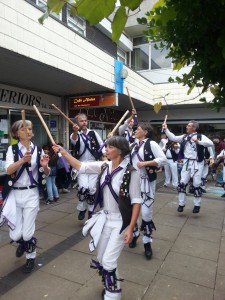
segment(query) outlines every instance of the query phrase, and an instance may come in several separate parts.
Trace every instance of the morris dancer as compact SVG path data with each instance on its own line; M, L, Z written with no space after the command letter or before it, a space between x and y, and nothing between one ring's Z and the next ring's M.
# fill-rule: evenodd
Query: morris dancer
M129 143L131 144L133 143L135 139L134 132L133 128L135 124L134 123L134 116L136 116L136 109L132 109L132 115L126 120L125 120L124 124L120 125L119 129L118 131L120 136L124 136Z
M211 162L214 158L214 155L212 147L205 147L204 150L204 165L201 177L201 187L202 193L206 193L206 186L205 186L207 181L207 177L209 173L209 168L210 160Z
M139 123L136 131L135 132L135 138L139 141L132 145L131 158L132 165L137 169L140 175L140 179L142 202L142 206L141 210L142 218L141 230L143 231L143 240L146 258L151 260L152 254L152 250L151 246L153 229L155 229L155 226L152 220L153 214L153 208L157 174L156 172L157 168L162 166L167 163L166 157L159 145L154 141L150 140L152 139L153 129L151 125L147 123ZM140 234L137 224L133 233L133 240L129 245L130 249L136 247L136 243Z
M162 148L165 154L167 159L167 163L164 167L165 171L165 178L164 187L168 187L170 184L170 183L172 179L173 190L177 190L178 184L178 173L177 164L179 149L179 144L172 142L168 141L170 142L167 142L164 148Z
M92 162L98 160L101 156L103 154L98 152L98 151L103 142L101 138L97 132L93 130L87 129L87 117L84 113L77 115L74 120L76 124L73 127L73 132L70 137L71 142L75 147L75 157L82 162ZM94 198L95 198L97 175L95 174L79 174L77 179L78 181L78 197L79 201L77 207L78 212L79 210L78 220L84 220L86 211L88 208L88 218L90 218L93 210Z
M49 175L50 171L48 165L49 157L38 147L31 142L33 135L31 122L27 120L25 122L26 128L23 127L23 121L19 120L14 123L11 128L11 137L18 140L18 144L9 147L6 156L6 163L5 167L8 175L3 192L3 196L6 197L1 215L1 222L7 221L10 229L9 234L11 239L19 244L16 251L16 257L21 257L26 251L26 263L23 268L23 273L29 273L35 268L36 246L37 241L34 236L35 228L35 222L39 207L39 186L45 182L45 177ZM27 140L28 140L29 152L25 146Z
M180 148L179 159L183 159L183 165L181 173L181 177L180 182L178 187L179 199L179 205L177 209L178 212L182 212L186 204L186 188L189 181L191 177L193 178L194 196L194 207L192 211L194 213L199 213L200 209L202 191L200 186L201 184L201 178L202 172L204 165L204 147L210 147L214 144L211 140L204 135L197 133L200 124L194 120L190 120L186 127L187 134L176 136L168 130L166 122L163 123L163 127L168 138L172 141L180 143Z
M79 171L79 174L99 174L97 188L95 207L99 204L102 210L91 217L87 222L83 230L84 236L91 227L91 235L93 239L89 245L91 252L97 247L97 261L92 260L91 267L97 269L104 285L103 295L105 300L109 300L113 299L117 300L121 300L121 291L117 265L118 259L125 244L131 243L132 237L132 233L138 217L140 209L141 198L140 187L140 181L138 173L128 162L124 157L130 153L129 145L124 137L117 136L113 136L106 141L106 152L107 158L111 161L85 162L81 162L74 158L61 147L57 145L53 146L54 151L59 151L73 167Z

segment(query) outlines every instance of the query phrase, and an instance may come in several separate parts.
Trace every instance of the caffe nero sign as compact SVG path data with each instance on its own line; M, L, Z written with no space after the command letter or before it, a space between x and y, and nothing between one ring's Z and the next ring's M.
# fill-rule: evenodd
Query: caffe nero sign
M4 103L9 105L6 106L20 106L33 109L32 108L33 104L34 105L40 109L43 110L51 110L54 108L50 105L54 102L55 103L59 101L51 100L48 104L45 96L43 100L42 98L43 97L39 94L32 93L31 91L12 89L11 89L7 87L0 87L0 105ZM53 99L54 99L53 96L46 96Z

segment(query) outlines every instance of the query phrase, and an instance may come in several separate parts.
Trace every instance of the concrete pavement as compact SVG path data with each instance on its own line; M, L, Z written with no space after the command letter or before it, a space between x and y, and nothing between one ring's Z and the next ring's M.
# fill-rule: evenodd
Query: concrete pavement
M183 213L177 213L177 193L170 188L164 188L162 178L163 174L159 174L154 210L154 221L157 229L154 233L153 250L153 258L149 261L145 260L143 245L140 237L136 249L125 248L119 261L120 277L125 279L122 285L123 293L122 300L198 300L225 300L225 203L225 199L220 197L223 193L222 188L216 187L213 181L207 183L207 194L203 195L202 207L199 214L192 214L193 202L193 196L189 194L187 204ZM25 261L25 257L19 258L15 257L16 244L9 244L8 230L6 226L0 229L0 300L38 300L42 299L53 300L100 300L102 288L100 279L95 270L89 268L89 263L94 254L89 253L88 246L91 237L83 238L81 231L83 223L77 220L77 212L75 213L75 204L77 200L75 190L71 189L69 194L60 194L60 201L52 205L41 204L41 208L37 220L36 236L38 240L38 250L37 265L35 271L28 275L21 273L21 267Z

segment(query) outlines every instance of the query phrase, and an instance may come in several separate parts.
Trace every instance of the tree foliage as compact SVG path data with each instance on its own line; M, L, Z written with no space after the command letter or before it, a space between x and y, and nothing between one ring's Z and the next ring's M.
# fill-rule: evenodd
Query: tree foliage
M59 14L63 7L69 1L71 5L71 12L76 15L84 17L88 21L90 25L94 25L98 23L105 18L106 18L114 12L116 5L117 0L75 0L72 2L68 0L47 0L47 10L43 16L38 20L42 24L52 11ZM128 16L130 11L136 10L140 5L143 0L120 0L120 5L117 10L112 22L112 40L117 43L118 43L120 37L127 21Z
M138 23L146 25L146 29L145 34L147 39L154 43L158 43L159 47L168 49L168 57L172 58L174 66L174 70L179 70L185 66L191 66L191 71L187 74L183 74L182 77L176 77L177 82L189 87L189 94L194 87L198 87L202 93L210 90L214 97L210 104L214 108L219 111L221 107L225 107L225 6L225 0L197 0L193 1L187 0L159 0L147 14L145 17L138 19ZM59 13L64 5L68 2L72 3L72 12L77 15L83 17L92 25L99 23L101 20L111 15L115 8L117 0L74 0L74 2L67 0L47 0L47 11L39 20L42 24L51 12ZM130 12L136 10L144 0L120 0L120 5L116 12L112 24L112 40L117 43L123 30ZM199 100L205 103L207 99L203 98ZM170 82L175 81L170 77Z
M146 37L153 43L158 43L159 48L165 48L169 50L168 57L172 58L175 70L179 70L185 66L191 65L192 67L188 74L183 74L182 77L176 77L176 82L189 86L189 94L194 87L199 87L203 93L210 90L214 97L210 105L218 111L221 107L225 107L225 99L224 95L225 87L225 0L219 0L215 1L209 0L196 0L191 2L188 0L159 0L153 7L151 11L147 13L145 18L138 19L138 23L145 24L147 29L145 33ZM200 101L206 102L206 99L202 98ZM169 80L173 83L173 78Z

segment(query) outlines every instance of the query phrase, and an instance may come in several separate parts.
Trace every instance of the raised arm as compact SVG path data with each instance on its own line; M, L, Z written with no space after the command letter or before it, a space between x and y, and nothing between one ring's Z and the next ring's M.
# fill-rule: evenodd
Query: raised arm
M58 145L53 145L52 147L55 153L56 153L60 152L62 155L72 167L79 171L81 167L81 162L75 158L62 147Z

